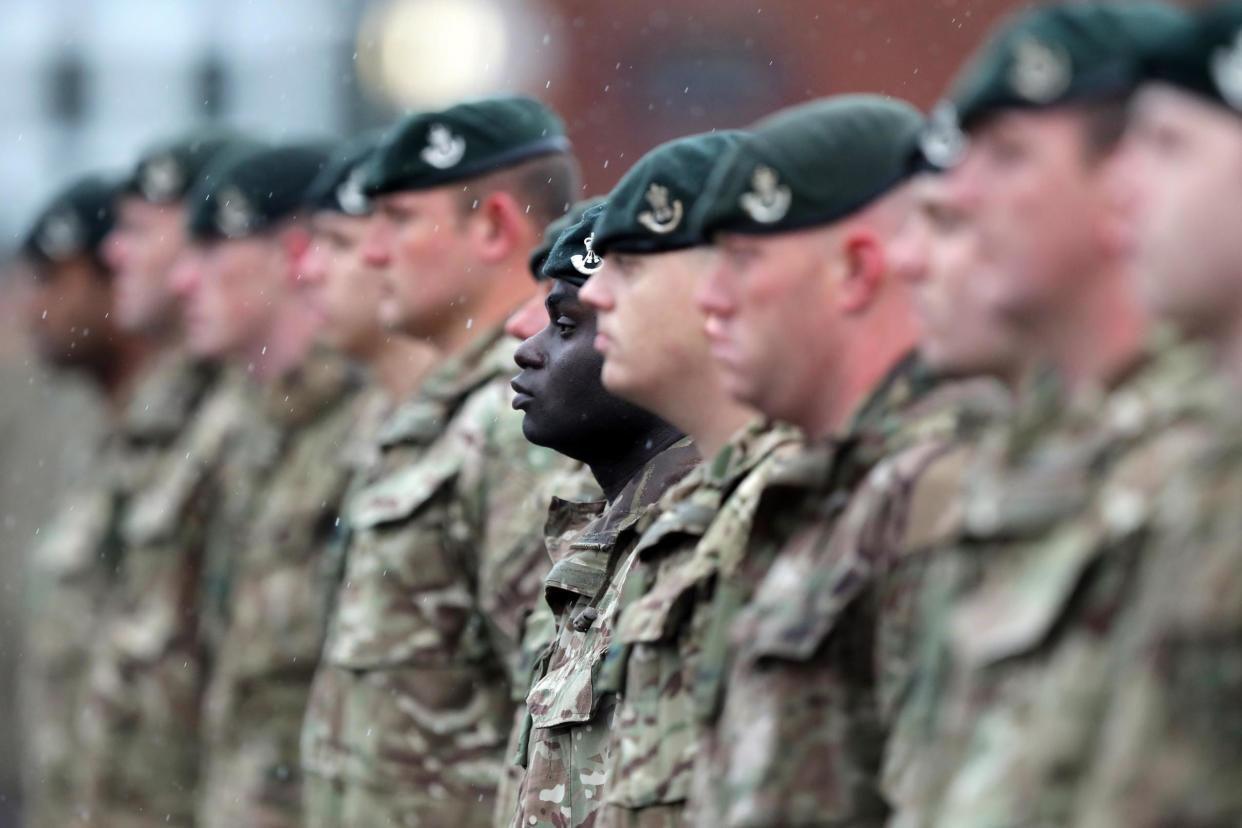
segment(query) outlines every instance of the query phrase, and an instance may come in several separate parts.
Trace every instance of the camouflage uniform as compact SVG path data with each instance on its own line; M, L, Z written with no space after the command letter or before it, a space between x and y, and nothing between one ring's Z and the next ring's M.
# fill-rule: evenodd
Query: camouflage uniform
M558 503L550 519L549 551L554 563L546 581L547 601L555 616L555 640L543 658L527 699L528 715L522 746L527 770L511 825L561 828L593 825L602 805L608 767L607 746L616 697L597 686L602 665L611 643L621 587L636 559L633 551L639 539L639 523L666 491L698 462L698 453L686 438L658 455L630 481L612 503L606 505ZM552 538L573 539L565 545L553 542Z
M1109 708L1110 640L1123 632L1153 512L1148 505L1162 478L1197 441L1196 432L1216 405L1196 355L1176 350L1146 362L1105 394L1066 402L1054 387L1029 395L1015 422L980 445L978 459L971 465L961 511L923 591L918 671L890 745L887 779L898 826L1070 825L1102 717Z
M342 582L302 733L306 820L310 826L487 825L490 821L512 709L509 693L518 665L517 638L526 610L522 596L531 594L546 559L536 539L542 519L531 497L546 476L567 467L554 453L528 445L521 433L521 415L510 409L514 343L497 331L487 334L428 378L414 399L400 407L380 432L381 458L345 505L345 522L349 537Z
M607 805L599 815L598 826L656 826L681 825L699 741L693 689L703 644L706 614L701 611L710 596L718 572L732 573L743 556L753 510L768 474L780 459L796 451L801 443L794 428L758 422L739 431L712 460L699 466L666 494L635 549L636 560L623 587L615 641L600 675L600 690L619 694L610 735Z
M912 513L929 511L906 502L912 481L922 477L949 449L977 407L989 412L996 395L988 386L935 383L916 357L901 362L861 409L844 436L812 447L771 475L757 509L745 561L715 590L696 688L709 721L690 799L694 825L708 826L881 825L887 812L878 788L880 758L891 699L908 671L904 651L909 635L909 598L922 570L921 556L906 553Z
M556 636L556 619L543 594L541 578L537 595L531 600L529 613L523 621L518 669L511 696L515 708L512 727L505 754L506 762L497 793L493 825L497 828L507 828L517 807L521 783L525 775L523 737L527 715L526 698L532 684L536 667ZM544 555L549 548L564 548L583 527L573 520L567 526L559 517L578 508L559 504L594 504L593 508L582 507L585 513L595 514L597 509L602 510L602 493L589 467L582 465L550 478L544 491L537 495L538 502L552 504L547 510L551 516L540 539L540 548Z
M245 826L294 828L301 825L299 738L310 685L323 643L329 609L325 581L333 562L329 552L339 525L338 512L347 481L348 467L340 461L352 428L370 399L339 360L326 358L311 362L296 378L304 393L290 396L288 380L265 390L264 407L280 432L279 456L255 488L256 509L228 566L228 609L223 635L213 655L211 675L204 702L203 739L206 756L196 824L201 828Z
M32 755L29 825L60 827L84 822L91 813L91 802L84 789L90 777L89 741L78 715L87 699L89 667L93 653L104 645L100 616L118 588L118 570L128 564L123 547L125 527L142 498L156 486L161 465L177 453L178 437L211 383L212 371L177 351L162 355L140 380L117 423L105 438L89 480L68 502L33 558L34 582L30 591L34 614L26 666L29 742Z

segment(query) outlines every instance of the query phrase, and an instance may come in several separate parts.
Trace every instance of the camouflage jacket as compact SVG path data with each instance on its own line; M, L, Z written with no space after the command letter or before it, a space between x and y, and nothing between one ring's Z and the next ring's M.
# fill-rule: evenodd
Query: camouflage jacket
M178 440L188 419L212 383L214 371L174 350L161 356L138 382L127 405L100 445L91 475L70 498L53 522L31 564L34 577L30 592L33 609L24 671L31 775L30 805L32 825L67 825L66 813L87 810L86 788L90 776L89 741L80 712L87 700L90 659L104 643L101 615L114 598L120 572L126 564L123 537L125 523L138 501L156 486L160 467L176 454Z
M465 813L463 802L490 816L512 714L511 689L519 664L518 636L527 608L522 604L547 566L538 538L544 517L533 497L547 477L568 468L568 460L524 441L520 414L510 407L514 343L495 330L440 367L410 401L398 407L379 433L380 457L356 484L343 512L347 539L342 579L302 733L302 762L307 774L405 797L425 796L426 809L406 816L431 823Z
M956 527L949 531L921 596L918 677L910 689L890 746L888 780L898 826L946 826L1069 825L1108 701L1109 641L1122 630L1150 522L1149 496L1161 472L1158 464L1137 461L1159 444L1176 454L1180 439L1165 443L1165 438L1213 409L1197 358L1179 352L1149 360L1107 392L1068 401L1051 386L1028 396L1013 422L981 443L969 472Z
M717 642L704 660L698 680L708 716L718 707L719 715L709 723L696 770L691 808L694 824L704 826L881 825L887 812L879 791L880 758L886 731L883 702L904 679L903 643L908 636L907 615L901 609L921 566L905 545L911 512L906 501L912 480L918 479L951 444L979 406L990 412L993 390L971 383L937 383L915 357L901 362L867 401L843 436L814 446L788 462L770 477L757 508L745 565L719 585L712 603Z
M328 608L325 586L348 469L341 461L343 450L368 398L361 391L359 380L338 358L317 359L298 374L301 395L290 395L288 380L265 390L265 409L280 433L278 457L254 483L254 509L241 531L241 542L227 564L227 613L222 634L215 647L204 701L203 738L207 759L199 809L198 826L300 825L299 738L310 685L323 646Z
M598 504L561 502L549 522L552 537L573 538L565 545L552 544L549 549L554 564L546 579L547 601L555 616L555 639L542 660L527 700L527 734L521 745L527 770L511 825L562 828L593 825L603 802L608 766L607 746L616 696L599 688L600 670L612 642L621 587L636 558L632 553L639 539L638 524L675 482L685 476L700 459L688 437L656 456L602 512ZM586 522L581 532L570 531Z
M700 465L667 493L656 511L651 513L635 551L635 561L622 587L619 618L612 646L599 678L601 691L618 693L610 737L606 806L596 825L661 825L677 823L685 806L699 743L694 691L706 630L705 602L710 598L718 572L733 573L742 563L755 505L771 468L802 445L795 429L758 421L738 432L712 460Z

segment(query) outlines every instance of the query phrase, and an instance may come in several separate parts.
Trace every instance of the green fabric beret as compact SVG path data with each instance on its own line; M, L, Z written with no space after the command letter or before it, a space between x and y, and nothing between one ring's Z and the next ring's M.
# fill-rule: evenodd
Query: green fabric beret
M552 111L534 99L517 96L505 96L464 102L441 111L414 114L399 122L387 135L370 163L363 188L368 195L427 189L473 178L541 156L570 152L570 146L561 121Z
M32 224L21 246L22 254L36 264L64 262L83 255L98 257L101 245L115 223L115 202L123 183L93 174L75 181L54 195Z
M381 137L379 133L368 133L346 141L335 149L324 167L311 184L306 195L306 207L313 211L324 211L356 216L368 215L372 205L363 190L363 181L367 172L367 163L377 148Z
M607 206L607 202L600 202L586 209L577 221L570 224L560 233L547 258L542 270L544 277L561 281L580 287L603 265L603 259L595 250L596 225Z
M529 259L529 269L536 281L543 281L546 277L543 272L543 267L552 248L564 230L572 224L577 223L588 209L603 202L603 196L581 200L572 205L568 212L548 225L545 229L541 242L531 252Z
M656 147L641 158L622 178L607 198L608 207L596 227L595 246L602 254L611 251L645 254L675 251L703 244L704 240L691 223L691 214L704 193L704 188L711 171L726 153L737 145L743 133L736 131L720 131L680 138Z
M139 158L125 186L126 193L156 204L166 204L181 200L191 190L197 179L214 159L223 152L246 145L247 141L238 134L221 131L200 130L194 133L150 148Z
M319 145L287 145L275 147L252 148L226 153L209 167L188 197L189 204L188 227L191 237L200 240L241 239L259 234L303 209L308 188L327 163L328 151Z
M1167 82L1238 112L1242 112L1242 2L1228 2L1209 7L1188 20L1186 26L1170 34L1144 65L1146 79Z
M925 119L910 103L879 95L845 95L823 99L786 109L757 123L714 168L693 218L694 230L704 241L719 231L752 234L779 233L834 223L857 212L910 177L916 171L911 160Z

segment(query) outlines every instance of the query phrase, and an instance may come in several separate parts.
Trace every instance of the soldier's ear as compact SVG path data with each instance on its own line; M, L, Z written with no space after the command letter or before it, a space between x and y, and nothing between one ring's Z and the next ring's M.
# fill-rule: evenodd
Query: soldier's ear
M524 210L512 193L501 190L487 194L472 215L472 241L478 254L487 264L499 264L517 254L524 255L534 243L531 226Z
M841 243L842 259L836 293L838 306L845 314L857 314L865 312L872 304L882 289L885 276L886 260L884 245L875 231L863 224L845 230Z
M309 251L311 246L311 235L307 227L300 223L294 223L283 230L278 237L282 250L286 277L291 284L296 284L301 277L303 259Z

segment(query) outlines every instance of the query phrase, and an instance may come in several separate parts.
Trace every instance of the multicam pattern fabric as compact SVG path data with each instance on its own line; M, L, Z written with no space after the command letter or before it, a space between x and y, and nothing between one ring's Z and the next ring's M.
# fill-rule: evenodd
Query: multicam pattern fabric
M381 457L354 489L345 507L347 541L343 575L301 736L307 824L313 826L425 825L489 825L513 709L510 688L520 662L518 635L527 610L518 597L534 591L528 584L548 564L538 537L547 505L534 502L545 478L564 470L569 462L524 441L520 414L510 408L513 343L497 331L487 335L429 377L416 397L396 410L379 434Z
M607 805L599 814L597 826L657 826L681 824L699 743L694 688L706 631L706 613L700 611L711 594L718 571L734 572L744 557L753 511L768 473L780 460L800 448L801 441L793 428L758 422L741 430L710 462L704 462L667 493L635 549L635 561L621 590L621 612L612 647L600 676L601 690L618 694L610 736Z
M269 405L273 420L282 426L281 455L257 487L255 511L244 531L228 572L228 612L225 631L212 657L212 673L204 698L203 737L206 757L196 824L201 828L245 825L296 828L302 824L299 739L311 682L323 645L329 608L324 586L333 560L328 552L335 540L348 469L339 460L368 399L338 361L327 361L313 379L317 392L300 411Z
M844 436L810 447L771 476L757 510L746 565L718 587L713 609L718 642L700 672L700 691L719 715L710 721L696 770L692 799L693 824L705 826L879 825L887 814L877 783L886 724L882 702L903 679L902 645L908 636L901 610L920 570L908 542L915 528L910 516L936 508L910 504L914 481L922 477L979 411L991 413L997 393L989 386L936 383L915 358L901 363L866 403Z
M979 446L979 457L971 466L958 526L948 537L924 588L918 670L890 745L887 784L895 809L894 826L1071 825L1101 721L1109 708L1110 642L1124 631L1152 523L1151 496L1197 442L1197 427L1217 408L1215 385L1204 380L1197 355L1178 350L1159 354L1102 396L1069 402L1053 390L1031 395L1014 423Z
M639 523L669 487L687 474L700 458L689 440L685 439L661 453L633 478L612 503L565 546L554 544L548 550L555 560L546 581L548 602L556 617L556 638L543 659L527 699L528 717L524 739L526 772L511 825L562 828L593 825L604 802L609 763L607 746L616 696L599 688L600 669L612 643L621 588L635 561L633 551L639 539ZM577 524L591 511L591 504L562 504L569 512L552 520L563 528Z
M176 351L162 355L136 386L129 401L100 448L91 477L60 511L33 557L34 581L30 590L33 612L25 670L29 761L28 824L38 827L98 823L89 789L94 765L91 739L80 713L88 705L91 660L108 642L100 617L115 599L122 582L119 574L129 563L124 531L144 496L158 485L160 469L179 453L182 430L213 381L212 370Z

